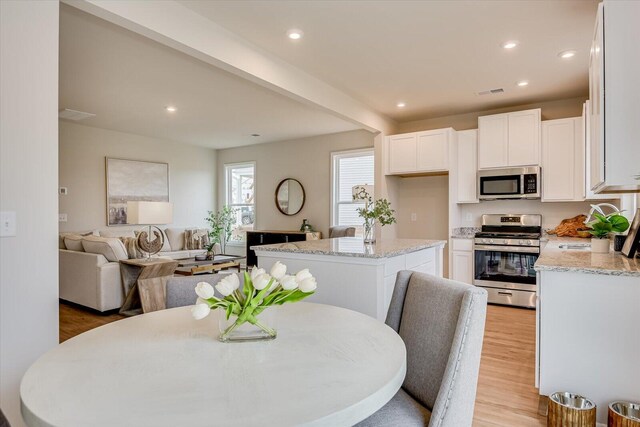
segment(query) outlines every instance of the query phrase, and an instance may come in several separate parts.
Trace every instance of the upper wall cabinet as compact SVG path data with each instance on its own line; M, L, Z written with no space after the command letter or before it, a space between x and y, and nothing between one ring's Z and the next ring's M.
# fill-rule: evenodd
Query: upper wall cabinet
M599 5L595 30L590 55L589 79L590 101L589 157L590 161L590 189L597 193L610 192L640 192L640 187L640 104L638 95L640 91L640 52L637 45L640 38L640 26L637 21L640 14L640 1L606 1Z
M584 146L583 123L582 117L546 121L542 122L542 202L567 201L584 201Z
M509 113L478 117L478 169L484 169L506 167L540 165L540 131L541 109L533 109Z
M435 172L445 172L449 170L449 149L454 130L451 128L442 129L420 132L388 136L388 153L389 165L388 163L389 174L401 175L406 174L415 174Z
M477 186L477 130L457 131L457 143L458 147L457 154L457 203L478 203Z

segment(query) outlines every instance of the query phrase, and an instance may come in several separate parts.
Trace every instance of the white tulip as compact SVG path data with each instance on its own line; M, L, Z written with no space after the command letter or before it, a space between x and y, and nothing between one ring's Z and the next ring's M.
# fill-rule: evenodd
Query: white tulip
M294 276L290 275L284 275L279 281L281 285L284 290L292 290L297 288L298 284Z
M309 269L303 269L297 273L295 277L297 282L299 283L303 280L310 277L313 277L309 271Z
M195 291L199 298L206 300L213 297L214 295L214 289L209 283L205 282L200 282L196 284Z
M208 316L211 311L211 310L208 304L196 304L191 308L191 312L194 319L199 320L200 320Z
M264 289L268 285L272 278L269 274L265 273L258 275L253 281L253 285L255 289L260 290Z
M285 276L287 269L286 265L283 264L279 261L277 261L272 267L270 271L271 276L278 280Z
M221 294L226 297L233 293L235 289L233 283L227 280L222 279L219 283L215 285L215 289Z
M258 276L265 273L265 270L261 268L258 268L254 266L251 271L250 278L251 276L252 281Z
M238 275L234 273L235 274L230 274L225 276L221 281L226 283L234 290L238 289L240 284Z
M315 278L311 276L306 278L299 282L299 288L302 292L307 293L309 293L313 291L317 288L317 283Z

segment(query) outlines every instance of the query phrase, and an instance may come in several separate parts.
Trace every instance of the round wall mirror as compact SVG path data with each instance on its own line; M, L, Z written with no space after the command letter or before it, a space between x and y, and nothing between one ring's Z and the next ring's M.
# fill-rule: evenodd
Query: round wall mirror
M289 178L281 181L277 186L275 196L277 209L282 213L290 216L299 213L304 205L305 201L305 193L304 188L300 182L295 179Z

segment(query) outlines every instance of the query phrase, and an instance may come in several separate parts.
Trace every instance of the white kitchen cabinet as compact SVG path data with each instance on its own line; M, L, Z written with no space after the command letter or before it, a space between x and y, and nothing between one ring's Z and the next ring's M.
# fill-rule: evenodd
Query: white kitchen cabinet
M416 170L417 166L416 158L417 140L416 133L395 135L389 137L389 170L390 174L411 172Z
M479 169L504 167L508 165L508 118L507 114L499 114L495 115L478 117L478 165Z
M640 14L640 1L611 1L607 0L599 5L590 55L589 83L590 97L590 189L597 193L628 192L640 192L640 119L640 103L637 98L640 91L640 50L637 45L640 38L640 26L637 21Z
M584 194L586 200L604 200L619 199L621 195L608 193L596 194L591 188L591 137L590 102L588 99L583 106L583 115L582 115L584 126L583 130L584 134L584 151L585 155L584 172L584 185L585 183Z
M583 122L581 117L552 120L542 122L542 202L568 201L584 201L584 145Z
M466 131L461 131L457 133L458 148L457 163L457 203L478 203L477 186L477 130L468 130Z
M508 167L519 166L540 165L540 133L541 113L541 109L533 109L508 114Z
M473 250L473 239L452 239L451 262L451 276L452 280L470 284L473 284L473 279L474 275L473 270L474 263Z
M540 165L540 131L541 109L536 109L478 117L478 169L485 169L507 167Z
M449 141L450 129L441 129L417 133L417 149L416 154L417 166L417 170L422 171L447 171L449 168Z
M450 145L454 135L454 130L451 128L441 129L396 135L389 136L388 141L388 174L394 175L415 174L438 172L447 172L449 169L449 155Z

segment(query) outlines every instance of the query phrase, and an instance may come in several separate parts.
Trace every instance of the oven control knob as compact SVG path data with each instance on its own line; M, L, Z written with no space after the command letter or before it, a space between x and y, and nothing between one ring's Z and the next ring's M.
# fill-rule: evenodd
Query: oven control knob
M531 245L530 246L534 243L530 240L528 240L527 243L527 245Z
M526 244L525 243L525 241L523 240L519 240L519 244L522 245Z
M493 243L493 239L489 239L489 243Z

